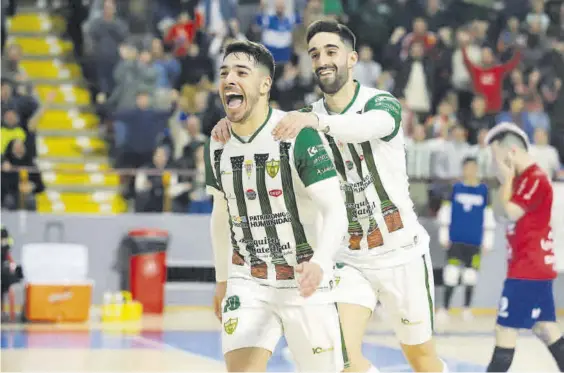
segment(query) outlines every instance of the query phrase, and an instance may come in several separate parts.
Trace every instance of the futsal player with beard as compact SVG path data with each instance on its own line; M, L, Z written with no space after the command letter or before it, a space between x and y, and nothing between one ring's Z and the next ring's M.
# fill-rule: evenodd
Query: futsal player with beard
M500 181L499 196L503 213L508 221L506 235L509 251L507 277L505 281L499 306L495 336L496 343L487 372L507 372L513 360L519 329L531 329L537 337L543 341L552 355L560 371L564 373L564 339L556 320L553 290L553 281L556 277L556 261L553 250L554 241L550 223L553 198L553 190L547 175L533 160L528 151L530 147L527 135L517 125L510 123L501 123L490 130L486 138L486 143L492 147L499 181Z
M222 346L228 371L266 371L267 363L281 337L285 336L300 371L340 372L346 363L338 317L331 290L333 286L335 255L346 229L345 209L336 172L317 132L308 128L303 129L296 138L288 141L276 141L271 132L285 113L271 108L268 103L274 70L274 58L264 46L249 42L236 42L227 46L219 75L219 93L229 120L233 122L233 136L225 145L212 139L206 144L204 152L207 188L214 198L211 219L211 234L216 273L215 313L223 323Z
M324 94L323 98L300 112L291 112L281 120L273 131L275 137L282 140L292 139L306 127L312 128L323 134L341 181L347 211L348 231L339 254L336 273L339 279L335 294L349 358L351 363L347 371L362 372L374 372L378 370L362 355L362 341L376 303L380 301L407 358L414 371L447 372L447 366L437 355L433 339L434 307L434 286L428 234L418 221L408 189L404 137L401 127L401 104L388 92L362 86L352 79L352 71L358 60L355 36L346 26L330 21L319 21L310 25L307 32L307 40L314 76ZM226 141L230 137L228 120L221 120L211 133L219 141Z

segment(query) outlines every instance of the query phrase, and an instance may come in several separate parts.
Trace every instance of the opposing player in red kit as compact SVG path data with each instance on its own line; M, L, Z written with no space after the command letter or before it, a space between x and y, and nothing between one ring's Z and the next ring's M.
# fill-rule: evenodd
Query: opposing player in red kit
M560 371L564 372L564 339L556 321L555 307L552 286L556 275L552 235L550 223L553 194L552 186L547 176L532 159L528 152L530 145L526 134L514 124L502 123L493 128L488 134L486 142L492 146L500 187L499 196L504 215L509 221L506 234L509 248L508 270L499 307L496 329L496 343L493 355L487 369L488 372L506 372L510 368L513 358L519 329L531 329L547 346L558 366Z

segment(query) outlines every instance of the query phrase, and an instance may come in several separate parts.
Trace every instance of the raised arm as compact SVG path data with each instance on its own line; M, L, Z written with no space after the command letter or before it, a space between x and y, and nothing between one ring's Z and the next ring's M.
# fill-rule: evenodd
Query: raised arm
M347 225L345 205L340 189L340 185L335 168L317 132L311 129L303 129L296 138L294 149L294 161L300 178L304 184L309 195L321 213L322 221L319 237L311 262L318 264L325 274L332 272L336 254L346 231Z

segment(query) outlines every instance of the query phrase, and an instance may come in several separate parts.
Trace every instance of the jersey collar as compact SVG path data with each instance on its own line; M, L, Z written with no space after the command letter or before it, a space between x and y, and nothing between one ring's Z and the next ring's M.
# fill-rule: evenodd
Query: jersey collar
M360 87L361 87L360 83L356 80L353 80L356 85L355 92L351 100L345 108L338 114L343 114L347 112L352 106L356 100L360 91ZM332 113L331 112L326 104L325 98L324 100L323 98L323 103L324 107L328 114Z
M246 144L251 143L266 125L269 121L271 117L273 111L272 107L269 107L269 110L267 116L265 120L261 126L257 128L257 129L248 140L244 140L239 136L231 129L231 133L233 137L237 139L240 143Z

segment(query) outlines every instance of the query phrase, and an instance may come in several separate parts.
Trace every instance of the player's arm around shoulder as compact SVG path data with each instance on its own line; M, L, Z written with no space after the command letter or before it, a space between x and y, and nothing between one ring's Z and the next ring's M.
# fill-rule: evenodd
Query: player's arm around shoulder
M339 115L317 115L319 119L319 130L328 134L344 142L356 143L375 140L390 141L400 132L402 110L400 102L393 96L387 93L377 93L367 100L361 112L357 113L347 113Z
M321 213L322 219L322 224L317 247L311 262L318 264L326 273L330 273L333 268L336 254L347 228L347 224L345 204L341 193L339 180L333 163L328 154L319 134L314 129L304 128L297 136L294 145L294 161L297 172L306 189L307 193Z

